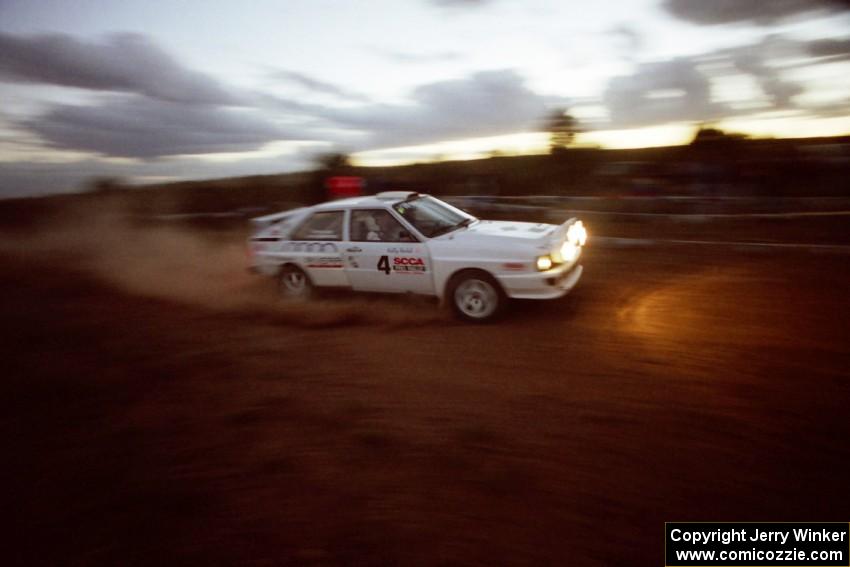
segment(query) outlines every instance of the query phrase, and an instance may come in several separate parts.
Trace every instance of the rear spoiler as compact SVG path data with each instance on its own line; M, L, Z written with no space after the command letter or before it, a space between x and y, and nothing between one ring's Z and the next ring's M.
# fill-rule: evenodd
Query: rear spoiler
M265 228L287 218L295 216L306 211L307 207L300 207L298 208L250 219L251 222L257 230Z

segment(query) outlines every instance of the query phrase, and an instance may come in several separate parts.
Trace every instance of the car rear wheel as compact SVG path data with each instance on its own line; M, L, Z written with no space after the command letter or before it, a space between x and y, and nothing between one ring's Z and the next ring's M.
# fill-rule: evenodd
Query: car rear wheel
M279 279L279 288L280 294L283 298L305 300L311 296L313 291L313 286L307 274L297 266L291 265L286 265L281 268Z
M492 276L483 272L475 271L468 271L459 274L452 278L448 291L448 298L456 315L463 320L479 323L489 322L497 318L504 309L507 299L501 288Z

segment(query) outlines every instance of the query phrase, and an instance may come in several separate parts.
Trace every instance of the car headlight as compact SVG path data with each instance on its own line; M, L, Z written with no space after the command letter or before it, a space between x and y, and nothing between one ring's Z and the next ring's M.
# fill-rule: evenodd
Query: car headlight
M578 256L580 250L580 246L574 243L570 242L564 242L560 249L560 255L564 262L571 262L575 260Z
M587 239L587 232L581 220L574 222L568 229L567 234L567 241L572 244L578 246L584 246Z
M544 271L548 270L552 267L553 263L552 258L546 254L545 256L541 256L537 258L536 262L536 266L539 271Z

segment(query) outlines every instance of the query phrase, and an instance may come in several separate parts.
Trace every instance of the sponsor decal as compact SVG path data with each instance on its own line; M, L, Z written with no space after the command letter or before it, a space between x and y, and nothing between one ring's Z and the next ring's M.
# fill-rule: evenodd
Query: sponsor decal
M519 262L510 262L509 263L505 263L501 266L506 270L515 271L520 271L526 269L526 264Z
M420 257L395 257L393 260L392 270L399 273L424 273L426 270L424 259Z
M304 253L330 253L337 252L337 248L336 244L329 242L294 241L293 241L290 241L283 244L281 250L285 252Z
M306 258L306 267L311 268L342 268L343 266L341 257L337 256L323 256L321 257L310 257Z
M416 254L420 252L418 247L392 246L387 249L388 254Z
M420 257L393 257L391 263L388 255L384 255L379 258L376 268L388 275L392 273L405 274L421 274L427 271L424 259Z

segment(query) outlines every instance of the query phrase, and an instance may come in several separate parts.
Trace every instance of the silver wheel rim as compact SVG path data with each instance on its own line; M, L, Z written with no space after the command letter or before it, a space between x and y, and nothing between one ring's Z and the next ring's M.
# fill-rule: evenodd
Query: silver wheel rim
M486 281L474 278L465 280L456 288L454 296L455 303L460 311L471 318L482 319L492 315L496 310L498 303L498 294L495 288L491 284Z
M306 275L299 271L290 269L285 271L284 272L281 279L281 284L284 294L290 296L300 296L305 294L307 289L307 282Z

